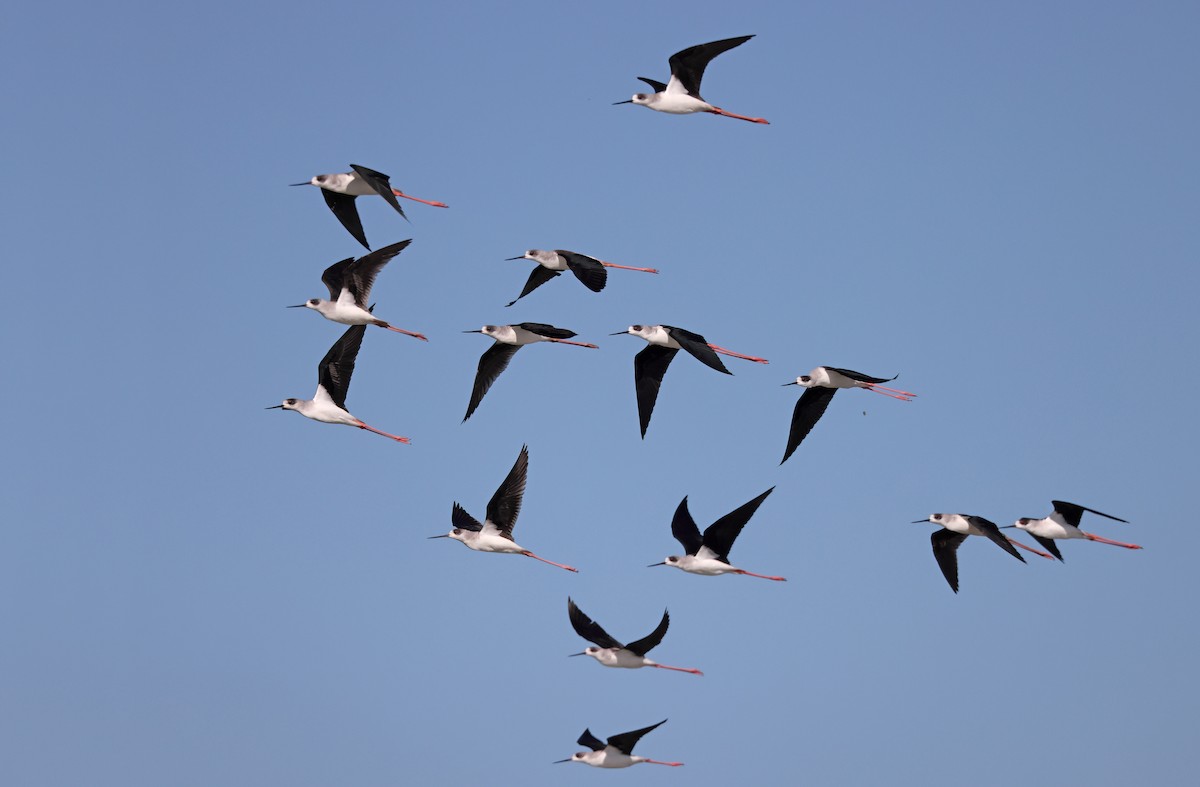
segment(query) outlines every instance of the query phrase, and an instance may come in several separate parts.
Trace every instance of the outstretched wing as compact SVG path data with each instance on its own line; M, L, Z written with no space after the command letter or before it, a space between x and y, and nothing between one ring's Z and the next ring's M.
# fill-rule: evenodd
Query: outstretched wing
M586 747L594 751L600 751L604 749L606 744L598 739L590 733L590 729L585 729L577 742L578 744Z
M594 292L601 292L606 287L607 273L602 263L595 259L578 253L562 250L556 250L556 253L563 257L569 269L588 289Z
M608 738L608 745L627 755L631 754L634 747L641 737L666 722L666 718L663 721L645 728L615 735Z
M454 502L452 510L452 524L454 528L475 532L482 531L483 525L479 522L456 502Z
M678 507L674 515L671 527L673 536L682 546L686 555L695 555L704 544L699 529L691 515L687 503L687 497L685 496Z
M570 622L578 635L601 648L624 648L623 644L611 637L602 627L581 611L569 597L568 602L568 609Z
M678 80L687 93L699 98L700 85L706 67L711 60L720 54L748 41L753 35L732 38L696 45L680 51L670 57L669 61L672 77Z
M810 432L827 408L837 389L820 387L807 388L798 400L795 406L791 422L787 444L781 464L787 460Z
M322 274L321 279L329 291L329 301L337 301L342 291L347 274L347 270L355 261L354 256L339 261L328 267Z
M1055 557L1061 562L1065 562L1058 548L1054 539L1046 538L1030 533L1028 534L1033 538Z
M328 206L347 231L367 249L370 250L356 207L356 196L338 193L322 188L321 192Z
M635 384L641 433L644 438L655 404L665 372L678 351L674 349L655 345L648 345L636 355L634 360Z
M517 301L547 282L560 275L560 272L550 270L540 265L538 265L531 273L523 289L516 299L505 305L510 308Z
M1127 520L1121 519L1090 508L1067 502L1061 501L1051 501L1055 512L1060 514L1067 523L1078 528L1084 512L1090 512L1119 522L1128 523Z
M558 339L568 339L577 335L575 332L547 324L528 322L524 322L513 325L543 337Z
M354 304L365 309L370 296L370 291L378 274L389 261L395 257L411 243L411 238L385 247L357 259L345 272L342 284L353 299ZM336 300L338 296L330 296Z
M967 514L966 518L970 524L983 532L986 537L1010 554L1023 562L1026 562L1022 555L1018 553L1016 548L1000 531L999 527L994 523L982 517Z
M943 528L931 534L931 543L934 556L946 580L954 592L958 593L958 574L956 553L959 546L967 538L966 534L957 533Z
M665 609L664 614L659 624L653 632L645 637L625 645L626 649L639 656L643 656L655 647L660 644L668 629L669 625L669 615Z
M656 80L644 77L637 77L637 79L646 83L657 93L666 92L667 84Z
M379 172L359 165L350 164L352 170L378 194L383 197L407 222L407 218L393 192L388 175Z
M669 336L690 354L708 366L722 373L731 374L703 336L677 327L663 325Z
M719 519L704 531L703 544L716 554L719 560L727 563L729 553L735 540L745 525L765 499L770 495L774 488L773 487Z
M366 325L357 325L349 328L328 351L321 361L318 368L319 378L319 386L324 389L334 403L340 408L345 409L345 402L357 355L366 329Z
M528 447L523 446L513 466L488 503L486 511L487 520L497 528L503 537L512 540L512 531L519 514L526 485L528 466Z
M514 354L520 349L520 345L512 345L496 342L480 357L467 411L462 422L468 420L481 402L484 396L498 377L507 367Z
M824 368L830 371L836 372L848 378L856 381L877 384L890 381L897 379L898 375L888 378L876 378L856 371L827 366Z

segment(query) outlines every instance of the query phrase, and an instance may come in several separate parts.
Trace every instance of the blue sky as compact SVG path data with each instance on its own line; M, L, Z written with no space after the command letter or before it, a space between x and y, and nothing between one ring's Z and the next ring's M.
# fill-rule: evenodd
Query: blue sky
M11 785L560 784L611 777L625 784L773 782L847 785L1186 784L1196 735L1195 530L1186 491L1194 484L1198 162L1196 5L985 3L470 5L300 3L40 5L10 11L4 34L8 270L4 523L0 530L0 758ZM407 206L408 224L380 201L359 201L374 246L414 238L376 281L377 314L430 337L428 344L372 328L364 341L347 403L368 424L412 437L412 446L262 408L314 392L316 364L342 328L289 305L323 294L321 270L360 249L312 190L285 186L355 162L389 173L396 187L452 207ZM1066 564L1019 563L975 538L960 549L961 594L950 593L929 551L930 526L908 523L935 511L975 513L1000 523L1048 513L1051 498L1073 501L1131 521L1084 520L1098 534L1145 545L1139 553L1081 541L1063 544ZM646 440L639 439L631 362L642 341L609 334L633 323L675 324L772 364L729 363L729 378L681 356L668 372ZM645 566L679 550L668 524L683 495L701 526L775 485L736 545L733 563L791 581L695 577ZM577 576L522 558L477 554L442 539L454 500L479 517L524 443L530 446L530 483L515 536L528 549L581 568ZM668 73L666 57L689 45L753 32L758 37L713 62L702 92L726 110L769 118L771 126L610 106ZM786 466L778 466L797 389L780 385L822 363L890 377L921 396L910 405L861 391L844 391ZM600 351L539 344L521 351L467 424L460 423L485 338L460 331L522 320L567 326ZM617 671L565 656L584 647L567 622L567 595L619 639L638 639L670 608L672 627L653 657L706 672ZM612 272L602 294L560 277L510 308L531 263L503 261L530 248L564 248L663 273ZM561 760L586 726L602 737L668 719L636 752L688 764L677 771L647 765L604 777Z

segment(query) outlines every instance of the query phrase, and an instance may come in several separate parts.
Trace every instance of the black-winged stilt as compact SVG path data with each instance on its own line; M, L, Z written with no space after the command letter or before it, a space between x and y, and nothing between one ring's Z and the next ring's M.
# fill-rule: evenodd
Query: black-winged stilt
M385 265L411 243L411 238L377 250L357 259L351 257L333 264L324 271L321 278L329 292L330 300L315 298L287 308L308 308L316 311L328 320L347 325L373 325L427 341L425 335L398 328L373 316L367 305L375 278Z
M470 418L493 383L507 367L514 354L524 345L545 341L597 349L596 344L568 341L577 334L569 330L542 323L525 322L517 324L500 326L486 325L479 330L463 331L467 333L481 333L494 339L495 343L480 357L469 403L463 422Z
M719 519L707 528L702 536L688 509L686 495L675 512L671 526L673 535L685 549L685 556L669 556L663 561L650 566L668 565L690 573L711 576L732 573L779 581L787 581L784 577L758 574L734 567L729 563L728 555L736 538L760 505L772 491L773 487Z
M665 610L660 622L654 631L642 639L626 644L617 641L598 624L580 610L569 597L568 610L570 621L578 635L596 645L570 656L590 656L606 667L631 669L650 667L685 672L697 675L703 674L700 670L663 665L646 658L645 654L660 644L669 626L669 615Z
M627 329L610 335L630 334L645 340L650 344L635 356L635 384L641 433L644 438L655 404L664 374L679 349L683 349L709 367L724 374L731 374L718 357L717 353L765 364L768 360L734 352L710 343L699 334L668 325L632 325Z
M575 252L564 250L544 250L532 249L526 251L523 255L506 259L506 261L526 259L538 263L538 267L533 269L521 293L505 306L510 306L543 284L558 276L563 271L570 270L582 284L594 292L600 292L605 288L607 280L606 268L613 268L658 274L657 269L626 266L604 261Z
M589 751L577 752L567 759L557 761L553 764L569 762L580 762L594 767L607 768L625 768L642 762L678 767L684 763L660 761L632 754L633 748L642 737L668 720L663 721L645 728L610 736L606 743L599 740L587 728L576 742L580 745L587 747Z
M807 389L796 403L791 421L786 449L781 464L787 460L812 429L824 413L837 390L847 388L864 388L903 401L910 401L916 394L885 387L880 384L897 378L875 378L856 371L825 366L819 366L806 375L802 375L785 385L801 385Z
M1017 528L1027 532L1058 559L1062 561L1062 556L1054 540L1067 539L1084 539L1131 549L1143 549L1139 545L1112 540L1082 531L1079 527L1084 512L1088 512L1127 524L1126 520L1072 503L1054 500L1052 504L1054 510L1052 514L1044 518L1021 518L1007 528Z
M312 185L319 187L328 206L348 232L366 248L370 250L358 213L355 201L358 196L378 195L384 198L403 218L408 219L395 197L399 196L437 207L449 207L444 203L416 198L391 187L389 175L358 165L350 164L352 172L318 175L303 183L288 184L292 186Z
M451 538L461 542L472 550L506 554L520 554L577 573L576 568L540 557L518 545L513 539L512 532L519 514L525 489L528 469L528 447L523 446L511 470L491 498L486 509L486 517L483 523L478 522L457 503L453 503L451 519L454 527L450 533L433 536L428 538Z
M754 35L747 35L693 46L676 53L669 58L671 76L668 84L644 77L637 77L655 90L652 94L637 93L629 100L614 103L614 105L631 103L669 114L690 114L698 112L705 112L767 125L768 120L728 112L703 100L699 93L701 81L706 67L713 58L748 41Z
M345 402L356 359L365 331L366 325L355 325L348 329L328 351L318 366L318 385L313 400L290 398L280 404L265 409L294 410L308 418L325 423L348 425L367 430L403 443L410 443L410 439L384 432L366 424L349 413L345 408Z

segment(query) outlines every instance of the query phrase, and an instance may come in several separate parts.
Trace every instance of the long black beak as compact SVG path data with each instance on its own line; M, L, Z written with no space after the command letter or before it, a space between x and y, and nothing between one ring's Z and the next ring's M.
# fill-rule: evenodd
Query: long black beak
M782 384L782 386L793 385L798 385L798 382L794 381L788 383Z
M567 759L556 761L555 761L551 764L557 764L571 762L571 758L567 758Z
M1007 526L1000 526L999 529L1007 529L1014 528L1017 526L1015 525L1009 525Z
M285 308L301 308L306 306L308 304L298 304L300 305L294 305L288 306Z
M578 656L587 655L586 652L578 652L580 653L569 654L568 657L573 657Z
M654 567L667 564L666 563L666 561L664 561L657 563L648 565L647 567Z
M614 101L613 105L618 105L628 103L633 103L632 99L623 101L615 102Z
M484 333L482 332L484 331L476 329L478 330L466 330L462 332L466 333Z
M628 334L628 330L618 332L609 334L611 336L626 334Z
M311 185L311 182L308 181L300 183L288 184L290 186L302 186Z
M266 409L283 409L283 404L265 408Z
M923 523L931 521L927 517L926 519L918 520L913 521L912 523Z
M437 535L429 537L427 538L432 539L441 538L445 537L449 537L450 534L440 534L442 535Z
M509 261L525 259L525 255L523 255L511 258L505 258L505 261Z

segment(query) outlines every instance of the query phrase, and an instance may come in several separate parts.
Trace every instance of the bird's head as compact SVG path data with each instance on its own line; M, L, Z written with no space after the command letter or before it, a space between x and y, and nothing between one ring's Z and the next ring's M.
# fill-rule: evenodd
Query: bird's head
M665 560L659 563L651 564L647 567L653 567L663 565L679 567L682 558L678 556L668 556Z
M586 751L582 752L577 752L567 759L556 761L552 764L557 764L571 762L585 762L587 757L591 752Z
M640 93L636 93L628 100L613 103L616 105L630 103L638 105L646 105L649 101L651 94Z
M280 405L272 406L265 409L276 409L293 410L298 409L297 406L300 400L293 398L287 398Z
M1038 520L1034 518L1018 518L1012 526L1018 529L1026 530Z
M937 524L944 524L948 515L940 513L935 513L928 516L926 519L916 520L912 523L918 523L931 522Z
M311 185L319 187L326 183L327 179L332 176L327 175L318 175L313 177L308 181L299 183L289 184L291 186L298 186Z
M458 528L454 528L449 533L437 535L429 537L430 539L439 538L450 538L461 542L465 542L465 533L468 531Z

